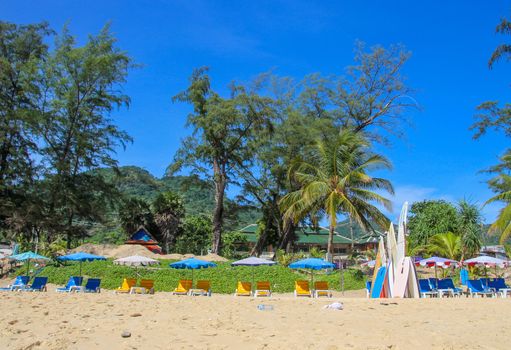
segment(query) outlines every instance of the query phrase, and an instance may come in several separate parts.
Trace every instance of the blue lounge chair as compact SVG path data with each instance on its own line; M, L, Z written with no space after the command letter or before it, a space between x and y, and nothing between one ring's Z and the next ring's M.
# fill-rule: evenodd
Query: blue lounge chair
M419 279L419 285L421 297L425 298L426 297L434 297L438 296L438 292L432 289L430 283L428 279Z
M438 281L438 287L437 291L438 291L440 296L444 295L453 296L461 296L462 292L463 291L459 288L455 287L453 282L451 278L445 278L447 279L442 279Z
M38 291L43 292L41 291L46 291L46 286L48 279L48 277L35 277L30 287L28 287L28 286L20 290L25 291Z
M75 291L80 290L82 282L83 282L83 277L81 277L71 276L67 283L65 287L57 288L56 291L59 292L71 292Z
M492 288L504 298L511 294L511 289L510 287L506 285L504 278L495 278L494 280L490 280L489 283L489 287Z
M429 283L432 290L434 290L438 289L438 279L436 278L428 278Z
M19 275L21 276L17 276L13 283L7 287L0 288L0 291L11 291L18 290L24 288L25 288L29 281L30 277L28 276L23 276Z
M370 296L370 295L372 283L371 281L366 281L366 289L367 295L366 295L368 299Z
M484 286L481 280L468 280L467 283L468 291L472 297L480 295L480 296L484 296L491 297L495 296L495 293L489 289Z
M488 289L490 286L490 278L482 278L478 279L480 280L484 288Z
M93 293L100 293L100 289L101 279L93 278L89 278L86 283L83 290L84 292Z

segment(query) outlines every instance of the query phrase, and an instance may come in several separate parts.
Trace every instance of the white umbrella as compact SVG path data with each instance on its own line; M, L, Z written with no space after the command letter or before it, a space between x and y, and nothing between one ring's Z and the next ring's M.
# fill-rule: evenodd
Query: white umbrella
M137 276L141 277L141 276L138 272L138 268L139 266L143 266L158 265L160 262L157 260L141 256L134 255L136 256L130 256L114 260L114 264L121 265L130 266L134 266L135 268L135 272Z
M134 266L146 266L155 265L159 264L159 261L154 259L149 258L135 255L136 256L130 256L114 260L114 263L119 265Z
M486 268L489 267L495 267L495 274L497 277L497 266L502 268L508 266L508 261L493 257L489 256L486 256L482 255L484 256L479 256L475 258L470 259L463 261L463 265L472 266L476 266L476 265L485 267L485 275L487 278L487 272Z

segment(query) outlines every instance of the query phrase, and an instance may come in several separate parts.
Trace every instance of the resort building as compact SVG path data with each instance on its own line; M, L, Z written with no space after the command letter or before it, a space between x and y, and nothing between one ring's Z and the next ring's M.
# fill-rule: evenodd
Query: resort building
M344 256L349 254L353 251L363 251L376 249L378 243L377 234L373 235L366 234L357 238L351 239L346 234L351 235L349 227L338 226L333 238L333 256ZM329 229L324 227L318 227L316 228L305 226L295 228L295 251L302 251L307 252L314 248L326 251L328 243ZM258 224L250 224L239 230L245 237L248 243L243 247L239 247L240 250L245 250L250 251L254 246L258 239L257 232ZM276 246L269 245L263 250L268 253L275 253ZM360 234L358 226L354 233Z

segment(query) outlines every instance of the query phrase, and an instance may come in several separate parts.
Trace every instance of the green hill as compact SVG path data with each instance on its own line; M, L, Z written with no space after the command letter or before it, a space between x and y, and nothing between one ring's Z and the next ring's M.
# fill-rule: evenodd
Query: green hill
M115 183L121 192L126 195L140 198L150 202L161 192L170 190L178 194L182 197L187 215L196 215L200 214L211 215L214 207L214 188L212 183L201 179L196 176L165 176L161 179L154 176L146 170L136 166L125 166L117 169L103 169L99 170L100 174L104 176L108 181ZM260 216L259 210L255 207L244 205L239 205L235 200L227 199L225 205L225 230L234 230L253 222L257 221Z

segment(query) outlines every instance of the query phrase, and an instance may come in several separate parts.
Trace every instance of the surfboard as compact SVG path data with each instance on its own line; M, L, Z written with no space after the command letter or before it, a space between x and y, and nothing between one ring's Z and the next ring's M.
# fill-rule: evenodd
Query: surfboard
M416 298L420 296L416 271L411 258L406 256L405 258L401 259L397 267L394 283L393 296L395 298Z
M408 202L404 202L399 218L398 223L397 247L397 261L399 261L406 256L406 228L407 222L408 206Z
M387 269L386 266L381 266L378 270L376 277L373 281L373 286L371 292L371 298L380 298L381 296L385 281L386 273Z

